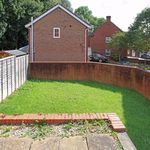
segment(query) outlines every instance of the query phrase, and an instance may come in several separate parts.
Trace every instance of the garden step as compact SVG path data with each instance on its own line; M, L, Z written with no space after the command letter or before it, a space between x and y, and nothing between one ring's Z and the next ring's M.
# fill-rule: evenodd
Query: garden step
M44 140L40 141L36 141L32 144L31 149L32 150L50 150L48 149L55 150L59 150L59 148L60 138L58 137L50 137L52 138L48 138Z
M14 138L0 138L0 150L29 150L33 141L33 140L26 138L16 138L12 137Z
M116 150L116 146L114 141L110 136L106 135L91 135L87 137L87 141L88 149L91 150Z
M76 137L63 138L60 142L59 150L88 150L87 146L86 139L80 136L74 136Z

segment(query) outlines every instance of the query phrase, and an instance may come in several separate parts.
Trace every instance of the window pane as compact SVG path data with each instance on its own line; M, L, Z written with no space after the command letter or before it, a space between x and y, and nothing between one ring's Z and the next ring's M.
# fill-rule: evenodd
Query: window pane
M60 28L54 28L53 31L53 38L60 38Z

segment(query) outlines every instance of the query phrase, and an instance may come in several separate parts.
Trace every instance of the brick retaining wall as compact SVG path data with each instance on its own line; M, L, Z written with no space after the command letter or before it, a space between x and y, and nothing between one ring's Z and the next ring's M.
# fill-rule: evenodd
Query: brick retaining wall
M65 62L61 63L55 62L36 62L34 63L30 63L29 68L29 74L30 78L35 79L56 80L87 80L94 81L111 84L121 87L126 88L133 89L138 92L140 93L149 99L150 99L150 72L147 72L139 69L135 67L129 67L118 65L107 64L95 63L71 63Z
M15 125L19 125L23 123L26 124L32 124L38 121L39 122L43 122L43 121L48 123L49 124L58 124L67 122L71 121L75 121L88 120L88 121L93 120L105 120L110 121L111 125L111 126L114 131L121 132L125 131L125 127L119 118L115 113L85 113L83 114L32 114L14 115L8 115L0 114L0 124L10 125L8 124Z

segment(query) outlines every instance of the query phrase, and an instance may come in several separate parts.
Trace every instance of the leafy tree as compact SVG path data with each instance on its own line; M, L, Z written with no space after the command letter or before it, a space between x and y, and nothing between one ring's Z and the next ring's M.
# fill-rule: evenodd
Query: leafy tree
M86 6L82 6L80 7L75 10L75 14L77 15L92 25L93 25L94 29L94 30L105 22L105 19L104 18L100 18L94 17L91 10Z
M43 4L44 6L43 11L45 11L54 6L57 4L62 4L64 7L69 9L72 10L70 1L68 0L40 0Z
M98 28L100 26L105 22L105 19L103 18L98 18L93 16L91 21L89 22L94 26L94 30Z
M129 27L129 31L127 35L129 44L130 44L131 48L132 48L139 51L144 51L142 50L146 51L150 49L150 8L146 8L140 13L139 13L135 19L134 23Z
M5 10L4 9L2 0L0 2L0 21L1 19L0 24L0 46L2 44L1 41L4 34L6 30L7 23L5 21Z
M42 13L41 12L43 7L43 4L38 0L28 0L24 1L20 0L4 0L3 3L3 8L5 11L5 19L3 19L7 25L5 33L1 39L1 42L0 49L11 49L18 48L26 44L27 44L27 31L24 26L24 25L30 21L31 16L37 16Z
M79 8L75 10L75 14L79 16L83 19L87 21L90 21L92 17L92 11L90 10L89 9L87 6L83 6L79 7Z
M13 49L21 47L25 45L27 45L27 30L25 27L25 23L26 25L29 21L30 22L31 17L35 17L34 18L40 15L48 9L58 3L62 4L69 9L71 9L71 5L69 1L67 0L0 0L0 50L3 49Z
M108 48L111 48L115 50L119 53L119 62L123 56L124 51L128 49L128 47L126 33L122 32L119 32L113 35L111 40L108 46L110 47Z

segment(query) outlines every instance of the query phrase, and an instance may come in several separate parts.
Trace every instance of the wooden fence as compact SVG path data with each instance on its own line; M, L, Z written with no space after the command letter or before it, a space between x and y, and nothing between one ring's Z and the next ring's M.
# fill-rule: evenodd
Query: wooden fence
M36 79L55 80L88 80L95 81L112 84L118 86L135 90L142 94L149 99L150 99L150 72L147 72L134 67L129 67L118 65L105 64L95 63L47 63L43 63L37 62L35 63L30 63L29 71L30 78Z
M17 57L13 56L0 59L0 102L8 96L18 88L25 82L27 78L28 62L28 55L24 55L24 56Z

